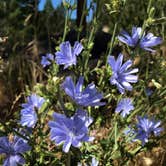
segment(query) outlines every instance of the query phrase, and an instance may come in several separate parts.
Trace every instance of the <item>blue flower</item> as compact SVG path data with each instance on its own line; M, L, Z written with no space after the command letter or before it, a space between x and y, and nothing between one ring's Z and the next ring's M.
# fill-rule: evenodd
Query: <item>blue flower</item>
M122 42L132 47L136 47L138 44L142 49L147 50L153 52L155 52L155 50L151 49L151 47L156 46L162 43L162 38L154 36L152 33L148 33L147 35L143 34L141 38L142 28L140 27L133 27L132 30L131 36L125 31L123 30L121 33L122 36L118 36L118 39Z
M105 104L104 102L100 102L100 101L102 98L103 97L101 93L97 92L97 89L96 89L94 84L93 83L89 84L83 91L83 83L84 79L83 77L79 77L79 79L76 85L77 86L75 86L71 77L69 75L65 80L62 85L62 87L68 96L69 95L72 99L73 101L79 105L84 106L100 106Z
M62 65L64 65L64 69L65 69L72 65L76 65L76 56L78 56L81 52L83 48L82 44L77 41L76 43L75 41L74 47L71 47L71 45L69 41L61 43L60 47L60 51L58 51L55 53L56 57L56 60L57 64Z
M115 112L119 113L123 116L121 117L124 117L130 113L130 111L134 109L134 107L131 100L132 99L126 98L122 99L121 99L117 106L115 110Z
M38 120L37 115L35 110L31 108L25 108L27 109L22 109L21 112L21 121L20 122L22 126L33 127L34 127L37 121Z
M49 53L50 54L46 54L46 56L42 56L41 64L44 68L45 67L51 64L51 61L55 60L54 59L54 55L53 55Z
M161 124L161 122L159 121L157 121L149 119L146 116L142 117L138 117L138 122L136 126L136 128L137 128L135 132L136 134L135 140L136 139L141 141L143 145L148 142L149 137L153 134L156 136L158 136L161 132L164 129L158 126L162 125Z
M32 95L27 97L27 103L22 104L23 109L21 111L21 120L20 122L22 126L33 127L34 127L37 121L37 116L36 111L40 109L45 101L44 98L41 97L36 95L37 94L32 94Z
M6 159L4 161L3 166L17 166L18 164L20 165L24 165L25 163L25 161L23 157L22 156L24 152L25 154L25 152L30 150L31 148L22 138L15 136L13 139L13 141L8 141L10 140L6 137L0 137L0 154L4 154L6 155Z
M155 50L151 49L151 47L156 46L162 43L162 38L154 36L152 33L148 33L147 35L142 37L140 41L140 47L145 50L153 52L155 52Z
M88 128L89 126L92 122L92 118L87 116L87 113L84 111L78 110L75 115L69 118L64 115L58 113L54 113L53 115L54 121L50 121L49 123L49 127L51 128L50 134L51 133L50 139L56 143L58 145L62 143L64 143L63 146L63 151L67 153L69 150L71 146L71 145L75 147L80 147L82 144L82 142L86 142L93 141L94 138L88 136Z
M44 98L39 96L35 94L31 94L33 95L27 97L27 103L23 103L22 106L22 107L26 109L27 108L33 108L34 110L34 108L39 109L40 109L45 101L45 99Z
M132 66L132 62L133 61L129 60L122 65L123 57L122 53L121 55L120 53L116 61L113 55L108 57L108 62L112 69L113 74L112 75L110 79L110 83L113 85L116 85L118 89L121 94L124 94L125 90L133 91L131 90L133 89L130 83L136 83L138 80L138 76L132 75L133 74L138 72L138 70L137 68L130 70L132 69L127 69Z
M133 27L132 30L131 36L128 34L129 33L123 30L121 33L122 36L118 36L118 39L122 42L132 47L136 47L140 38L141 33L142 29L140 27L136 28L138 27Z

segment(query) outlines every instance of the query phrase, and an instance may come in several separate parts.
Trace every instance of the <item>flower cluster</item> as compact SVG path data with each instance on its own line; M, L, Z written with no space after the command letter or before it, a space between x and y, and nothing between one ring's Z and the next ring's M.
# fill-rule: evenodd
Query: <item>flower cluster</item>
M33 127L34 127L36 123L38 118L37 119L37 115L36 111L38 111L42 106L45 101L44 98L41 97L36 95L37 94L32 94L32 95L27 97L27 103L22 104L23 109L21 111L21 120L20 122L22 126Z
M93 121L93 117L89 116L87 110L81 110L85 107L102 106L106 104L105 102L102 102L103 97L102 93L98 91L94 83L90 83L85 88L84 83L84 77L82 76L79 77L76 84L71 76L67 76L61 85L62 90L70 97L76 110L74 114L70 117L65 114L61 114L56 112L53 113L53 120L48 121L48 125L50 129L50 139L55 142L56 145L63 145L63 152L68 153L71 147L75 147L77 148L81 146L83 142L90 142L94 140L94 137L89 136L89 128ZM120 97L127 91L132 91L133 89L132 83L138 82L138 76L135 74L139 72L137 68L131 69L133 63L130 59L123 63L124 56L120 52L116 60L114 56L109 55L107 61L111 68L112 72L110 79L110 83L116 86L121 95ZM41 65L44 67L49 66L54 60L59 65L64 65L64 69L77 64L77 56L79 56L83 49L82 44L77 41L73 47L68 41L60 44L60 50L55 53L55 58L53 54L47 54L44 56L42 56ZM14 137L13 141L9 141L7 137L0 137L0 153L6 155L6 158L4 162L4 166L14 166L18 164L23 165L25 162L22 154L27 151L31 149L27 142L21 138L17 137ZM145 50L153 52L155 51L150 48L157 45L162 42L161 38L155 36L151 33L145 34L144 32L142 35L142 29L138 27L133 27L131 37L126 31L122 31L121 36L118 36L118 39L122 42L134 48L138 45ZM45 101L45 99L35 94L31 94L33 95L27 97L27 102L22 104L21 117L20 123L23 126L29 127L31 129L37 129L39 125L36 125L38 118L38 112L41 108ZM146 117L138 117L138 122L135 129L130 129L135 137L134 140L140 140L143 145L148 142L149 138L153 133L156 137L160 134L163 129L160 126L162 122L149 119L145 116ZM134 108L132 101L130 98L125 97L120 99L115 110L115 112L119 114L124 118L129 115ZM100 163L93 157L91 165L96 166Z
M130 83L136 83L138 80L138 76L132 75L138 72L138 69L128 69L132 66L132 62L133 61L129 60L123 64L122 65L123 59L123 55L120 53L116 61L113 55L108 57L108 62L111 67L112 71L112 75L110 79L110 83L113 85L116 85L120 93L123 94L125 93L125 90L132 91L133 88ZM156 51L151 48L152 47L162 43L162 39L159 37L154 36L151 32L146 35L142 32L142 28L138 27L139 28L133 27L131 37L126 31L122 31L121 34L123 36L118 36L118 39L122 42L130 46L135 48L138 44L142 49L154 52ZM126 132L126 134L131 133L135 136L134 141L139 139L142 143L142 146L143 145L148 142L148 140L153 133L156 137L160 134L163 129L160 127L161 123L160 121L156 122L155 120L148 119L145 115L144 117L138 117L138 122L136 126L136 129L131 129L130 127L130 130ZM119 102L115 110L116 113L121 113L122 117L126 117L130 112L130 111L134 110L134 107L130 98L122 98ZM147 92L146 91L147 95L151 95L152 92Z
M4 154L6 155L6 159L4 161L3 166L15 166L19 164L20 165L24 165L25 163L25 161L22 155L27 151L28 151L32 148L21 138L16 136L12 139L14 140L8 141L10 140L6 137L0 137L0 154Z
M71 145L75 147L80 147L82 142L88 142L93 140L94 138L88 136L88 129L89 125L93 122L92 118L88 116L86 111L83 111L78 109L72 117L68 117L65 115L60 114L56 113L53 114L54 121L49 121L49 125L51 129L50 133L51 133L50 139L54 141L58 145L64 142L63 146L63 150L64 152L68 152L70 148ZM79 106L100 106L105 104L104 102L100 102L100 101L103 97L103 95L97 91L96 87L93 83L89 84L84 90L83 87L84 77L80 76L75 86L74 82L70 76L67 76L61 86L62 88L68 96L70 96L73 101ZM72 48L69 42L65 42L60 45L60 51L56 52L56 60L57 64L61 65L65 65L64 69L72 65L76 65L76 56L78 56L81 52L83 48L83 47L79 42L75 42L74 47Z
M88 136L88 127L93 121L91 117L88 117L86 112L81 110L77 110L77 111L74 116L73 116L69 118L64 115L56 113L53 114L54 121L50 121L49 124L49 125L51 129L51 137L50 135L51 140L56 141L54 142L58 145L62 143L64 143L63 146L63 151L67 153L69 150L71 145L75 147L79 147L81 146L81 142L88 142L93 140L94 138Z
M54 60L54 55L50 53L49 53L44 56L42 56L41 64L44 68L45 67L51 64L52 63L50 62L55 60L58 65L64 65L64 69L68 68L69 66L76 65L77 59L76 57L79 56L79 55L83 49L83 48L82 44L77 41L77 43L76 41L73 47L72 47L69 41L67 41L60 44L60 51L57 51L55 54L56 56Z

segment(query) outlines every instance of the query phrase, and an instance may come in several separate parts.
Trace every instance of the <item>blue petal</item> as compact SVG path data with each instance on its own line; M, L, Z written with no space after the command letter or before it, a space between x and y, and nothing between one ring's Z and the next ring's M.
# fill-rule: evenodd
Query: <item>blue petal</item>
M85 78L80 76L75 88L76 93L81 93L82 91L84 79Z
M115 68L116 64L115 57L113 56L108 56L108 62L114 72L116 70L116 66Z
M69 137L69 139L68 137L63 146L63 151L66 153L68 153L71 145L72 143L72 138Z
M134 47L135 46L133 41L131 37L127 32L123 30L121 33L122 36L118 36L118 39L122 42L132 47Z
M30 150L32 148L21 138L17 139L18 140L14 143L14 147L15 151L21 154L25 152Z
M62 87L66 93L68 95L72 98L74 98L75 91L75 87L72 79L69 75L68 78L67 76L64 82L63 81Z
M134 45L136 45L137 44L140 37L140 36L142 29L140 27L136 28L138 27L133 27L132 30L132 37Z
M71 57L72 55L72 51L71 46L69 41L65 42L64 41L61 45L60 43L60 51L62 52L63 56L67 57Z
M77 41L76 41L73 48L73 54L78 56L81 52L83 49L83 48L82 44Z
M122 64L123 60L123 54L120 53L118 56L117 61L116 59L115 70L114 72L119 70Z
M20 122L22 126L33 127L34 127L36 123L38 118L37 119L37 115L36 112L32 109L24 109L22 110L21 111L21 121Z
M120 73L122 73L128 69L128 68L132 66L132 62L133 61L129 60L123 64L120 68Z

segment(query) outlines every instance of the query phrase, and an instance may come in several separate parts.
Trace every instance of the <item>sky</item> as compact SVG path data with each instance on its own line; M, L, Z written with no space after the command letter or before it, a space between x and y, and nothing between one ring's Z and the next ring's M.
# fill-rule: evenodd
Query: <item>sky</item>
M52 2L53 7L56 9L58 5L60 5L62 1L63 0L51 0ZM47 0L40 0L40 2L38 8L41 12L44 8L44 6ZM90 21L92 18L92 14L93 14L92 10L90 10L89 15L87 18L87 21ZM76 19L76 11L77 10L73 11L71 17L72 19ZM90 0L87 0L87 6L91 5L90 4ZM71 3L74 3L75 0L71 0Z

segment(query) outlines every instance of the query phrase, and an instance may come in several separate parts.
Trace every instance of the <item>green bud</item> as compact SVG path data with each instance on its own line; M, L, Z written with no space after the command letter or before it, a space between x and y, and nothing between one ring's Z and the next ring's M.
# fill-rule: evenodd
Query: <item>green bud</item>
M109 14L110 15L115 14L113 13L118 13L120 11L115 10L114 11L110 11Z
M117 159L121 157L121 152L118 150L114 152L111 156L112 159Z
M111 5L109 4L105 4L106 9L109 11L111 11Z
M153 19L152 18L148 18L146 22L147 27L151 25L152 25L153 21Z
M161 84L156 81L157 80L152 79L152 82L157 89L160 89L162 87Z
M88 49L91 50L94 44L92 41L88 46Z
M74 10L77 9L77 4L72 5L72 8L70 9Z
M150 10L149 15L150 18L153 18L155 13L155 8L153 6Z
M113 10L119 10L120 6L120 1L118 0L112 0L112 6Z
M70 7L70 3L69 3L65 1L63 1L63 4L64 8L69 9Z

